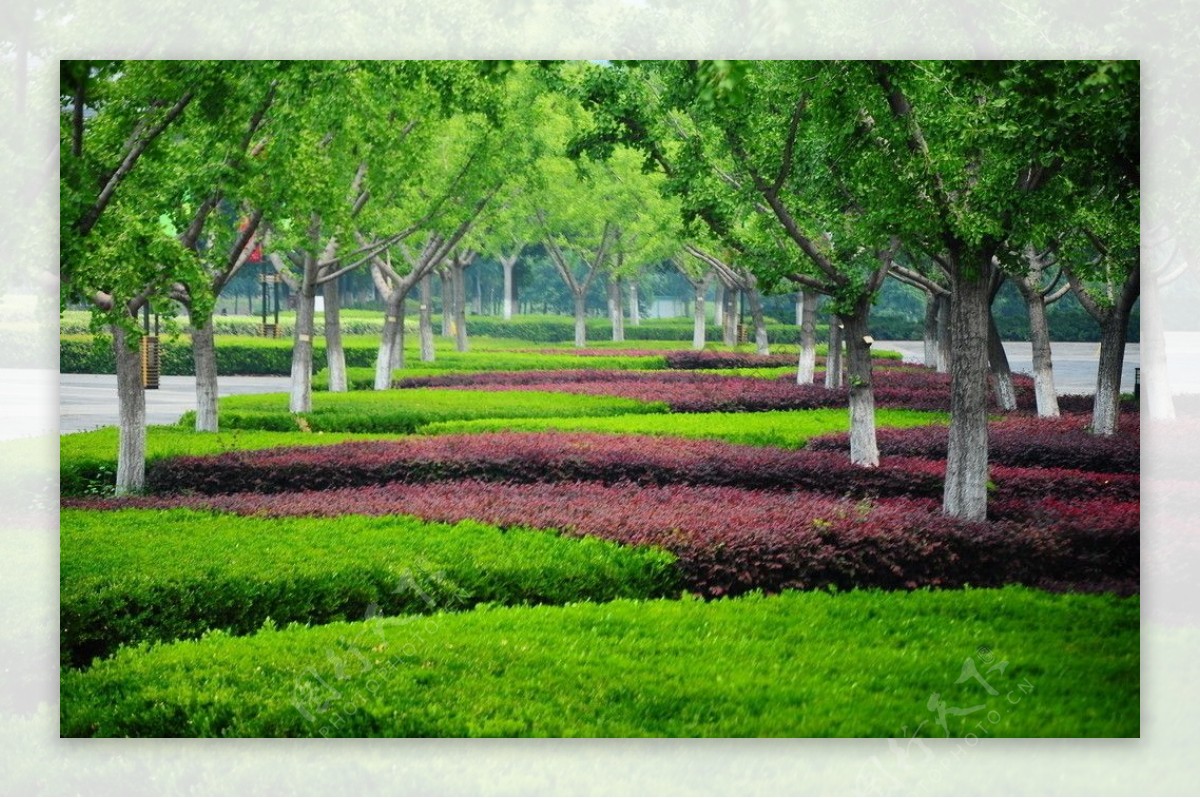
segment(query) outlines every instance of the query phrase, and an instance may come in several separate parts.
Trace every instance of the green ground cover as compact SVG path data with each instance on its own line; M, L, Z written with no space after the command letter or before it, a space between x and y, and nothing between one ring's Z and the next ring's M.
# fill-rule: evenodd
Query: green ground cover
M801 448L810 437L849 430L849 416L844 408L746 413L631 414L606 417L478 419L437 422L417 428L418 434L447 434L504 431L533 431L552 430L655 435L723 440L735 443L790 448ZM880 408L876 412L876 426L898 428L949 423L949 414Z
M61 516L61 645L63 662L80 667L115 650L119 644L193 637L215 628L245 635L267 621L319 623L362 618L369 607L384 615L473 608L477 603L530 604L670 596L681 590L672 554L647 548L625 547L592 538L566 538L542 531L498 528L472 521L449 524L425 522L408 517L342 516L336 523L314 518L267 519L183 509L101 511L63 510Z
M220 422L223 428L286 431L297 429L330 432L374 432L411 433L419 427L438 421L472 419L559 416L584 416L597 417L633 413L662 413L667 411L666 404L615 397L528 391L468 391L449 389L422 388L417 389L336 393L313 393L311 413L290 414L287 394L249 394L226 397L220 400ZM195 421L189 412L180 422L185 426Z
M482 608L472 612L262 631L250 637L209 636L201 640L125 650L85 671L63 673L61 731L64 736L747 736L986 736L990 737L1135 736L1139 733L1139 600L1106 596L1052 595L1019 587L998 590L802 593L719 601L621 601L560 607Z

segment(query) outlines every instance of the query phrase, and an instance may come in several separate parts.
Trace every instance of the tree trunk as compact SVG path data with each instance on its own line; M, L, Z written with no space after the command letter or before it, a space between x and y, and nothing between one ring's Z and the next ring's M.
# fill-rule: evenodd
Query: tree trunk
M1025 280L1017 279L1017 286L1025 302L1029 318L1033 373L1037 410L1039 417L1058 417L1060 414L1053 374L1052 352L1046 313L1045 296L1035 288L1025 284Z
M192 345L195 370L197 407L195 428L196 432L218 432L218 378L215 349L213 320L210 316L202 326L192 328Z
M714 325L723 328L724 322L724 311L726 306L724 285L719 280L715 282L714 293L714 317L713 321Z
M402 294L398 288L393 288L391 296L386 299L384 324L377 356L374 384L374 390L386 390L391 388L393 371L404 367L404 318L406 295Z
M513 274L516 261L516 257L509 258L501 257L501 263L503 270L503 319L508 320L512 319L513 313L514 300L513 293Z
M987 403L988 347L988 327L990 299L991 252L976 255L973 263L953 262L950 312L951 364L951 419L948 445L943 510L948 515L969 520L986 520L987 510L988 454Z
M751 287L745 293L748 302L755 331L755 337L756 353L760 355L769 355L769 344L766 325L762 307L760 295L756 288Z
M586 348L586 295L581 291L574 293L574 307L575 335L574 346L577 348Z
M830 316L830 333L826 363L825 386L828 390L841 387L842 363L841 355L842 343L842 327L837 316Z
M814 382L816 351L816 328L815 321L818 298L817 292L805 289L800 293L799 314L798 322L800 329L800 350L797 374L797 384L807 385Z
M420 292L421 300L419 318L420 358L422 362L431 362L435 360L434 338L432 322L432 307L433 303L432 290L432 281L430 276L427 272L420 280Z
M115 491L117 496L141 492L145 486L146 429L145 408L145 394L142 381L141 353L137 347L130 349L127 345L127 335L123 328L113 325L113 343L116 360L119 416L118 451Z
M454 294L454 331L456 351L461 352L468 352L468 345L466 319L466 280L465 267L450 269L455 273L453 282Z
M998 406L1005 412L1015 411L1017 407L1016 394L1009 362L993 316L989 306L988 315L988 351L989 369L993 383L994 392Z
M324 334L326 345L326 357L329 376L329 392L346 392L348 389L345 356L340 326L340 292L337 278L325 282L322 287L324 302Z
M1101 338L1096 389L1093 407L1092 432L1097 435L1109 436L1117 432L1119 420L1120 389L1129 314L1129 310L1118 305L1112 308L1101 328Z
M937 372L942 373L949 373L951 368L952 352L952 330L951 313L952 301L950 296L940 294L937 301L938 306L937 337Z
M707 325L705 299L708 287L707 281L702 281L694 286L695 297L693 318L694 322L692 348L696 350L703 350L705 346Z
M296 310L289 404L289 412L294 413L310 412L312 407L311 400L313 361L313 339L315 308L315 288L307 279L296 294Z
M858 302L854 315L840 317L843 324L849 375L849 404L851 425L850 440L850 457L853 464L868 467L879 466L879 453L876 440L875 413L872 378L871 347L865 340L869 333L868 318L870 305L867 297Z
M939 338L938 334L939 308L938 296L932 292L926 292L926 299L923 332L924 354L924 366L937 369L938 364L938 348Z
M737 289L726 287L723 293L723 342L725 346L732 347L738 343L737 331L738 319L737 307L738 293Z
M611 279L607 285L608 301L613 342L624 342L624 331L623 327L624 317L620 284L617 279Z
M629 298L630 320L632 326L640 326L641 318L640 311L638 285L632 280L629 284Z
M475 315L483 316L483 299L480 269L481 268L477 267L473 270L474 281L473 311Z
M441 336L449 338L452 334L454 307L453 271L448 267L439 271L441 304L441 315L442 323Z

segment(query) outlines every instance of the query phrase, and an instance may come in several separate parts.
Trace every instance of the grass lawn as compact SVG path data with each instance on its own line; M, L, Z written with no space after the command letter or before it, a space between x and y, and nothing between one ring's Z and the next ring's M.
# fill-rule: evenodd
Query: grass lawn
M844 408L792 411L769 411L756 413L634 414L607 417L484 419L430 423L417 429L419 434L438 434L507 431L532 431L553 430L655 435L722 440L743 444L801 448L810 437L849 430L849 416ZM907 427L949 423L949 414L902 410L877 409L876 422L879 427Z

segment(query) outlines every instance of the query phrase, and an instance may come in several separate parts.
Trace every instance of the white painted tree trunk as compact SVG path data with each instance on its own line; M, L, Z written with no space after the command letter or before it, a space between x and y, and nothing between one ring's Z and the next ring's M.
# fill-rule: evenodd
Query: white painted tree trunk
M842 330L837 316L830 316L830 331L828 349L826 360L825 387L830 390L842 386Z
M1027 308L1029 318L1033 375L1037 410L1039 417L1058 417L1060 413L1053 373L1052 352L1046 313L1045 297L1040 291L1027 289L1018 283Z
M989 368L996 400L999 407L1006 412L1016 411L1017 405L1016 393L1009 362L993 316L989 307L988 316L988 348Z
M296 295L297 300L289 401L289 412L294 413L310 412L312 407L313 340L314 332L315 298L314 287L306 281Z
M607 289L609 311L613 342L624 342L624 314L622 306L622 295L619 280L613 279L608 282Z
M952 263L951 339L953 350L951 358L951 422L949 432L943 511L948 515L969 520L985 520L987 512L988 456L987 402L988 348L988 327L990 295L991 252L971 263Z
M574 293L574 313L575 329L574 346L577 348L586 348L586 296L581 292Z
M327 366L329 377L329 392L344 392L348 390L345 356L340 326L340 293L338 282L335 278L324 283L322 287L324 302L324 331Z
M805 290L800 293L798 321L800 332L800 348L797 375L797 384L807 385L814 383L816 352L816 311L818 296L815 291Z
M724 313L726 304L725 299L725 292L724 285L719 280L715 282L714 293L714 317L713 321L714 325L723 328L724 324Z
M745 294L748 302L755 331L756 354L763 355L769 355L769 344L766 325L761 302L761 298L756 288L751 287Z
M456 272L453 283L454 291L454 333L456 352L467 352L469 348L466 319L466 277L465 268L455 268L451 270Z
M692 348L699 351L704 349L706 342L707 321L706 316L705 298L708 287L707 282L703 282L693 287L695 296L693 318L693 335Z
M516 261L516 257L510 258L501 257L501 263L503 270L503 319L508 320L512 318L514 310L513 279L513 274Z
M723 342L725 346L732 347L738 343L737 336L738 313L737 309L738 293L737 289L726 288L723 292L723 308L722 313L723 325Z
M384 326L381 335L379 350L377 356L374 383L374 390L386 390L391 388L393 372L404 366L404 323L405 297L398 289L394 289L386 301Z
M924 356L923 361L925 366L936 369L938 365L938 315L939 303L936 295L931 292L926 292L926 299L923 332Z
M196 432L218 432L218 378L213 323L211 315L202 326L192 328L192 343L196 388L197 407L195 428Z
M851 426L850 439L850 457L853 464L866 467L874 467L879 465L879 454L876 437L875 414L872 377L871 348L864 338L869 334L868 322L869 304L865 299L860 302L855 314L843 318L846 354L849 376L849 405Z
M433 362L435 358L434 338L432 322L432 309L433 305L432 288L432 281L430 276L427 272L420 280L420 290L421 302L419 312L419 324L420 358L422 362Z
M126 343L130 340L123 328L113 325L113 344L116 361L119 417L117 470L115 484L116 495L126 495L141 492L145 486L146 437L145 396L142 379L141 352L137 347L130 349Z
M632 326L640 326L641 319L640 310L638 284L632 280L629 284L629 301L630 321Z
M936 370L940 373L949 373L951 368L952 352L952 333L951 312L952 300L950 296L938 295L938 321L937 325L938 333L937 358Z
M455 293L453 284L454 276L451 268L447 267L439 271L442 312L441 335L447 338L451 337L452 333L454 310L454 297Z

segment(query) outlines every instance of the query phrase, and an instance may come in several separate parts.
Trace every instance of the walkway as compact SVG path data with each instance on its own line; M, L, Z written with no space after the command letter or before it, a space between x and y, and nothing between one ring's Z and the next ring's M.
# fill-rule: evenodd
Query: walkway
M60 374L59 379L59 418L61 433L83 431L117 424L116 375L94 375ZM1053 351L1056 386L1060 394L1090 394L1094 392L1095 372L1098 356L1098 343L1055 343ZM159 389L147 391L147 424L174 424L185 411L196 409L194 377L182 376L161 377ZM289 377L224 376L219 379L220 396L251 393L287 392ZM878 341L874 348L900 351L909 362L923 362L923 343L918 341ZM1005 343L1006 352L1014 371L1030 373L1031 353L1029 343ZM1133 392L1134 368L1139 365L1140 352L1138 344L1128 344L1126 351L1122 391Z

